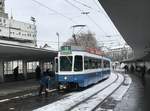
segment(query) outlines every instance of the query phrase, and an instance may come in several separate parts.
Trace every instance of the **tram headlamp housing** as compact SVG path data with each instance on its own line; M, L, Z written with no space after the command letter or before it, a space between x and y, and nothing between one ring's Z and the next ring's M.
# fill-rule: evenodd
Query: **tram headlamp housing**
M67 80L67 77L65 75L64 79Z

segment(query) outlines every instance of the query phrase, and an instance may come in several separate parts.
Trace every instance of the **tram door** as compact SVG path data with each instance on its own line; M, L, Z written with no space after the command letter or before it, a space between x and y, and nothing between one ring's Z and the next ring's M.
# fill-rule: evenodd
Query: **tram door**
M55 57L55 74L59 73L58 72L58 57Z

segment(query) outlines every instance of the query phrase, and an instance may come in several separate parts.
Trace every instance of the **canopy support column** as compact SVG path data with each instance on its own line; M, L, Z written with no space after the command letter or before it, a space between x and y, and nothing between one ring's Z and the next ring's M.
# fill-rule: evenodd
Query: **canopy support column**
M27 61L25 60L23 60L23 74L26 81L27 78Z
M2 60L0 60L0 83L3 83L4 81L4 61Z
M41 69L41 73L45 72L44 71L44 62L43 61L39 61L39 65Z

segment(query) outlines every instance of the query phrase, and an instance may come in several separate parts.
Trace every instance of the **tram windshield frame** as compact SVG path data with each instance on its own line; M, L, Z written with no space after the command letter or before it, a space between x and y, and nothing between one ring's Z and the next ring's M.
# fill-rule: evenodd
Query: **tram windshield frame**
M72 71L73 57L74 56L60 56L60 71Z

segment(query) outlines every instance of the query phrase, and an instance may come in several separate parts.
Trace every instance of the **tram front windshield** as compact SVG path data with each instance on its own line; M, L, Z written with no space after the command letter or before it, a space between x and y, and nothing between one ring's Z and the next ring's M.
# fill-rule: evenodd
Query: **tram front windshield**
M61 56L60 59L60 71L72 71L72 56Z

